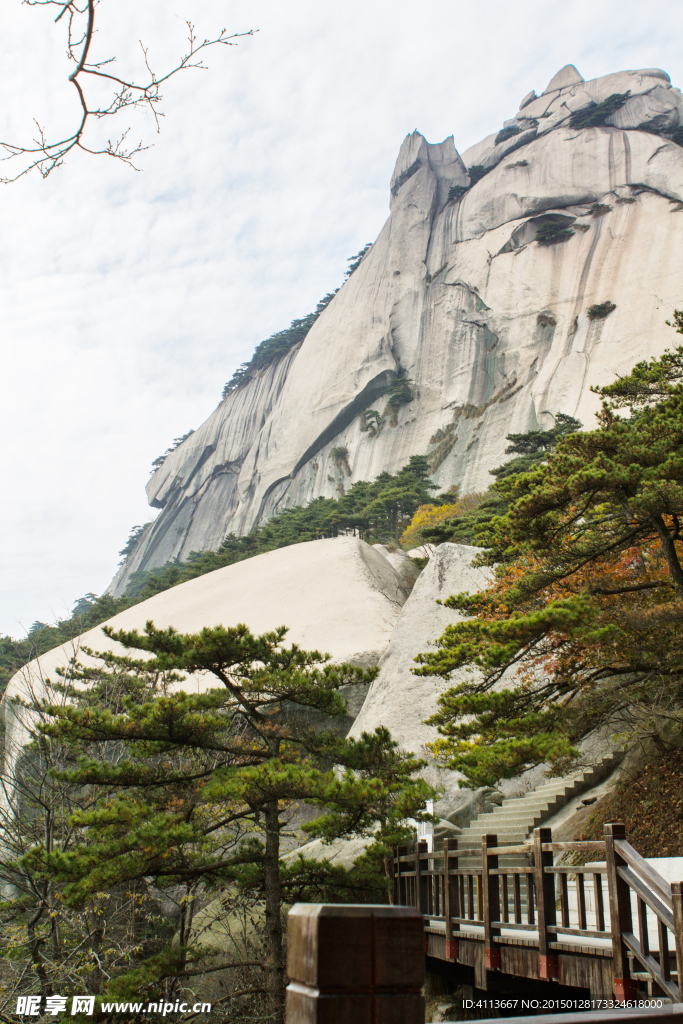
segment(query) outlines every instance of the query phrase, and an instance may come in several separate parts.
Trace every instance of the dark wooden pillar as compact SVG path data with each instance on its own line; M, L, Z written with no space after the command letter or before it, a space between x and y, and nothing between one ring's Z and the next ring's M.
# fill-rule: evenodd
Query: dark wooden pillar
M559 971L559 963L557 954L552 952L550 942L556 937L547 931L548 926L556 925L554 874L545 872L544 868L553 865L553 851L542 851L543 844L552 843L552 833L550 828L536 828L533 833L534 841L534 878L537 897L537 920L539 936L539 978L549 981L558 977Z
M296 904L288 914L288 934L286 1024L424 1024L425 1005L421 990L425 978L424 923L422 915L416 908L395 906Z
M443 848L444 852L444 906L446 941L446 959L457 960L459 953L459 941L457 935L460 929L460 922L454 924L451 918L463 916L460 906L458 876L450 876L449 871L458 869L458 839L445 839Z
M674 934L678 976L679 989L683 988L683 882L671 882L673 914L674 924Z
M498 847L498 837L494 834L487 834L482 836L482 872L483 908L485 945L485 964L486 970L500 970L501 964L501 958L500 947L495 944L495 937L500 936L500 927L494 927L492 922L500 920L499 876L490 874L491 870L498 868L498 856L489 854L488 849Z
M419 841L415 843L414 863L416 892L416 905L422 914L427 914L429 910L428 905L428 888L429 876L422 869L424 864L428 867L427 861L428 845L425 841Z
M620 1001L637 999L638 993L637 982L631 978L627 948L622 937L624 932L632 933L633 928L629 885L618 874L618 868L627 864L615 848L615 842L625 840L625 826L621 823L605 823L604 828L607 874L610 908L613 957L614 987L616 999Z

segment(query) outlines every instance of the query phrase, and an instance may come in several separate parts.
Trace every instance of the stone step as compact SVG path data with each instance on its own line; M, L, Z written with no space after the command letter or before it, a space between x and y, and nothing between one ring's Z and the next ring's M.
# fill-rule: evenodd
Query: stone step
M598 765L578 772L564 779L550 780L521 797L503 799L502 803L493 807L491 811L480 813L458 836L458 855L460 867L475 868L481 865L481 838L485 835L497 835L499 845L519 846L529 842L534 828L539 826L577 795L597 783L597 777L604 778L620 760L619 755L611 755ZM505 866L525 867L529 865L529 857L524 855L514 855L505 859Z
M479 814L476 820L504 821L515 817L523 817L534 818L544 813L544 808L534 807L529 808L521 808L518 810L507 810L507 809L490 814Z

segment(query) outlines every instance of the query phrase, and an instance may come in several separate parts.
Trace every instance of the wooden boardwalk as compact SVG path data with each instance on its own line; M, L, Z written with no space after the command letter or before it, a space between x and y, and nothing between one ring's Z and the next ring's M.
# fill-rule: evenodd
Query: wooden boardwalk
M630 1001L661 997L680 1003L679 966L683 969L683 882L669 884L626 841L623 824L606 824L603 841L555 843L550 828L535 828L532 842L517 846L498 845L497 835L483 835L480 862L471 867L472 851L458 850L458 839L445 840L443 850L429 853L426 842L395 849L393 859L394 904L418 908L425 917L425 948L427 955L460 968L473 979L475 989L485 991L511 985L514 979L554 983L589 992L592 999ZM555 854L579 853L594 865L557 864ZM518 866L505 865L506 857L516 861ZM520 855L526 856L526 866L519 866Z

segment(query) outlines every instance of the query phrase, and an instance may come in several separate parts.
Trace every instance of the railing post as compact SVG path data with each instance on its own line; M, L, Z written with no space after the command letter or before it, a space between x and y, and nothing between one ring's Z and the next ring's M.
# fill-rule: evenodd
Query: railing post
M380 1021L384 1024L425 1024L425 1003L421 990L425 975L425 962L423 942L424 920L415 908L359 905L296 904L288 914L288 937L286 1013L286 1024L339 1024L346 1021L362 1024Z
M498 837L494 834L487 834L482 836L482 871L483 905L485 948L485 965L487 970L501 970L501 954L499 946L495 945L495 937L500 935L500 927L493 927L492 921L500 921L499 876L490 874L491 869L498 869L498 856L489 854L488 849L498 847Z
M458 876L450 876L449 872L453 863L456 871L458 867L458 858L457 854L458 840L454 838L444 840L443 850L444 854L444 903L446 946L446 959L457 960L459 953L459 940L453 936L453 931L460 931L460 923L453 924L452 918L463 916L459 904L459 895Z
M548 981L558 978L559 972L559 962L557 954L551 952L550 942L554 939L554 934L547 931L548 927L556 925L555 898L555 884L553 874L545 871L546 867L553 865L553 851L542 851L543 844L552 843L552 832L550 828L536 828L533 833L534 841L534 878L537 897L537 919L539 938L539 978Z
M677 965L678 979L679 990L683 991L683 882L673 882L671 886L674 924L675 928L674 934Z
M416 904L417 908L423 914L428 912L427 902L428 900L428 876L422 873L421 860L428 852L428 843L421 841L415 844L414 862L415 866Z
M398 846L393 849L392 864L392 876L393 900L393 905L404 905L405 899L402 890L404 887L402 884L402 870L401 857L407 854L407 846Z
M617 868L626 864L615 849L615 841L625 840L625 826L621 823L605 823L604 832L612 940L614 985L615 996L618 1001L629 1001L637 998L638 990L636 981L630 977L630 970L627 949L622 937L624 932L632 933L633 928L629 885L618 875Z

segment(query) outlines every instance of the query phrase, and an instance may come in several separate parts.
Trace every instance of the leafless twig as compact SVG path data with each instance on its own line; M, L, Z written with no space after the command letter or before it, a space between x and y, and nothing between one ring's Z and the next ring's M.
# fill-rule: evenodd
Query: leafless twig
M129 127L99 148L86 144L84 138L89 120L115 116L126 108L143 107L151 113L159 133L162 114L159 109L163 98L159 88L173 76L187 69L207 69L200 54L209 47L218 45L233 46L237 39L253 35L254 30L228 35L224 28L217 36L199 42L193 22L187 21L188 49L176 65L159 76L150 65L149 48L140 43L147 73L144 83L136 83L113 74L109 67L117 60L113 56L95 62L89 59L95 32L96 9L102 0L21 0L29 6L56 6L60 9L55 22L67 17L67 57L76 65L68 78L77 92L81 109L80 120L74 132L65 138L55 141L49 140L43 127L36 121L36 136L31 145L26 146L0 141L0 149L5 152L0 161L10 161L24 156L26 164L13 176L0 177L0 183L12 183L35 169L45 178L60 165L72 150L80 149L89 154L113 156L138 171L133 158L148 148L139 141L135 146L127 142ZM91 103L86 93L87 86L95 80L110 86L113 92L104 104Z

